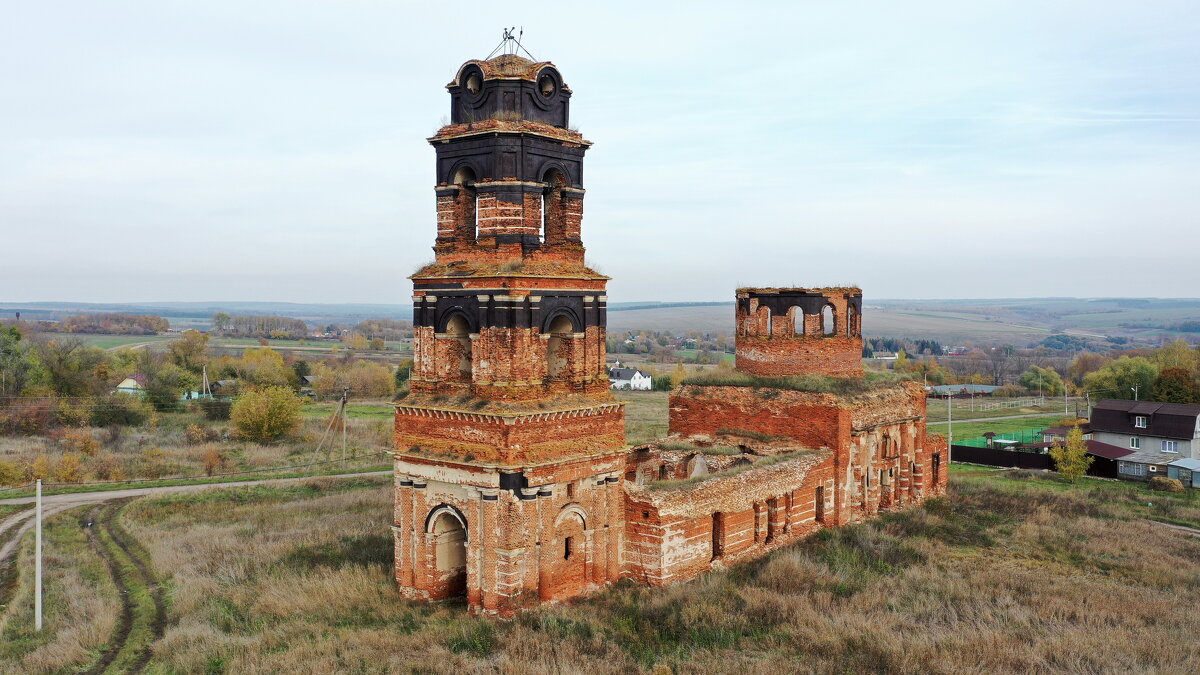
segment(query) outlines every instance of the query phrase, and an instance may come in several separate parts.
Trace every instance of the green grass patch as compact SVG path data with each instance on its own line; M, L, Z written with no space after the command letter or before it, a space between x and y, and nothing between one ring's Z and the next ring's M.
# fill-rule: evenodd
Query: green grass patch
M320 567L338 568L349 565L365 566L372 565L381 565L389 568L394 563L394 540L389 534L343 536L334 541L302 546L291 551L279 560L279 565L290 569L311 570Z
M1030 442L1040 442L1041 438L1035 432L1056 425L1064 418L1062 414L1012 419L955 422L951 425L940 424L932 429L939 433L946 433L952 429L955 440L960 441L966 439L982 437L984 433L991 432L1001 436L1010 436L1017 440L1024 440Z

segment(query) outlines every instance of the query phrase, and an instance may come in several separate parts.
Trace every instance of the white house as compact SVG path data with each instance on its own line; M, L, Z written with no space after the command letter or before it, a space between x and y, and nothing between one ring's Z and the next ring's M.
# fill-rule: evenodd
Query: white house
M117 387L116 392L135 395L141 395L145 393L144 384L146 379L141 375L133 375L122 380Z
M627 390L650 390L652 387L652 378L649 373L637 369L616 367L609 370L610 385L612 389Z

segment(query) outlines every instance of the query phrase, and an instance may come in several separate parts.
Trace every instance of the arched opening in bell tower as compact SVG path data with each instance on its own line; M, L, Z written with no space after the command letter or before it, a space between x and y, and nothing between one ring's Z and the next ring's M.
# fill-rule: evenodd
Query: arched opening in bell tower
M547 342L547 374L550 379L560 378L567 370L569 362L569 355L565 353L568 346L568 341L573 336L574 328L571 319L567 316L563 315L555 318L550 324L548 329L550 336Z
M470 326L464 316L457 314L450 318L446 325L446 333L455 340L457 348L458 365L457 372L461 380L472 381L472 350L470 336Z
M542 194L542 217L541 240L544 243L558 242L565 235L565 227L562 190L566 183L566 176L557 169L550 169L543 177L544 186Z
M475 173L470 167L464 166L456 170L452 183L461 187L457 199L455 233L458 240L464 243L473 243L477 240L478 232L478 212L477 205L478 197L475 185L477 178Z

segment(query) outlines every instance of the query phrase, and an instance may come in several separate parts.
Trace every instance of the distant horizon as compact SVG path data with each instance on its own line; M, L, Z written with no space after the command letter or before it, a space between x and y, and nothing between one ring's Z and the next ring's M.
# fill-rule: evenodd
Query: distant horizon
M609 276L609 297L636 297L644 287L681 302L730 298L737 285L830 286L849 280L890 298L988 300L1037 297L1051 285L1060 297L1170 297L1200 287L1194 186L1200 182L1199 12L1184 0L1092 8L1072 0L1014 6L1004 2L849 5L826 3L693 3L685 13L670 5L631 3L458 13L449 31L443 6L402 4L312 5L300 11L222 0L193 5L116 2L73 5L68 26L56 4L15 4L0 51L4 106L0 106L0 214L8 255L0 269L0 289L18 296L77 297L92 303L153 293L184 299L251 295L325 304L405 302L409 275L429 259L436 234L435 156L427 140L451 111L446 84L466 60L487 57L504 25L523 24L526 49L556 64L572 89L570 121L591 143L583 168L583 242L593 268Z
M410 302L323 301L318 302L278 300L130 300L108 301L58 300L0 300L0 309L10 306L103 306L122 305L145 306L198 306L253 305L348 306L360 307L369 306L409 306ZM943 301L1010 301L1033 300L1105 300L1109 299L1124 300L1191 300L1200 301L1200 296L1097 295L1093 296L1052 295L1042 296L1027 296L889 297L874 298L864 292L864 302ZM735 301L731 298L704 300L651 299L619 300L616 304L728 304ZM613 304L612 297L609 293L609 304ZM770 286L781 288L788 286Z

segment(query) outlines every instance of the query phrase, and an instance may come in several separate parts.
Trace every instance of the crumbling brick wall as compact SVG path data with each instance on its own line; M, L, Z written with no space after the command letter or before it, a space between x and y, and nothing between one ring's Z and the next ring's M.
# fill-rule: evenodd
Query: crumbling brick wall
M737 369L750 374L767 377L815 374L842 377L860 377L863 373L861 362L862 341L859 317L861 310L861 290L856 288L742 288L737 291L735 311Z
M464 592L471 606L485 612L508 614L535 601L574 597L620 578L620 554L624 533L624 498L618 479L623 460L622 453L603 455L549 464L505 477L494 468L411 455L397 456L395 491L395 575L404 595L417 599L440 599ZM462 566L447 570L437 544L436 520L443 516L461 525L465 533L461 544Z

